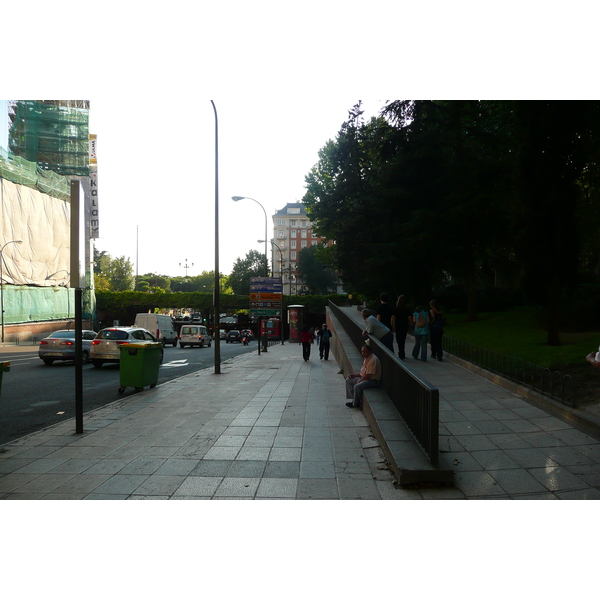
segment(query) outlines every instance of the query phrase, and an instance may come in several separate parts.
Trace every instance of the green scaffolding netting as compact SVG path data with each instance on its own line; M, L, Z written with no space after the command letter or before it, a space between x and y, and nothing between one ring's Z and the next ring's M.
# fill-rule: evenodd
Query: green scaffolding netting
M41 192L58 199L70 201L70 180L67 176L60 175L51 171L46 171L39 167L37 163L28 161L7 151L0 148L0 177L17 184L23 185L40 191Z
M89 176L89 101L49 101L17 100L10 105L9 116L11 123L9 134L9 149L12 153L38 165L43 171L53 171L61 175Z
M44 288L25 286L18 286L4 285L3 290L3 300L5 312L5 324L11 324L46 321L71 318L75 317L74 298L74 288L56 287ZM89 290L83 290L82 297L82 313L84 319L93 318L95 311L95 294Z

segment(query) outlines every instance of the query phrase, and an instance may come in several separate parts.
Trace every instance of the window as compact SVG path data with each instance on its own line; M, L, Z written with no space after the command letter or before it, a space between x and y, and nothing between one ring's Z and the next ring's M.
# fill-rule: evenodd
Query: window
M317 246L318 244L319 243L315 240L312 241L312 246Z
M302 240L301 242L301 246L302 248L306 248L307 246L307 242L306 240Z
M277 219L277 225L280 226L285 226L286 224L286 219Z
M292 227L296 227L297 225L297 220L295 219L290 219L290 226Z
M292 249L296 249L296 242L297 244L296 240L291 240L291 246L290 246Z
M303 227L307 227L307 220L305 219L303 219L301 223L302 223L301 226Z
M288 208L287 211L288 214L300 214L300 208Z
M292 260L296 260L296 251L291 251L290 254L290 259Z
M285 235L285 231L283 230L279 230L278 233L278 238L280 239L284 239Z
M302 238L306 238L307 236L307 232L304 228L302 231L301 229L301 236Z
M290 236L292 237L296 237L297 235L297 231L294 229L293 228L290 232Z

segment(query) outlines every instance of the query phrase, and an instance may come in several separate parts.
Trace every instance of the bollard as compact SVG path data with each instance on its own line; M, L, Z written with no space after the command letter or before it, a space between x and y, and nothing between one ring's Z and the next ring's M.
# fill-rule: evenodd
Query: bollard
M10 362L0 362L0 395L1 397L2 385L2 381L3 373L6 372L10 371Z

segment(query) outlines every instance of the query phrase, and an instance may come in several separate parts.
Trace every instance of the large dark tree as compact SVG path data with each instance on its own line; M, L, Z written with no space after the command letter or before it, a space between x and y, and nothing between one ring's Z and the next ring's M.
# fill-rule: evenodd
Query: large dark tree
M234 294L249 294L250 288L250 279L253 277L260 277L265 275L265 269L266 259L265 255L255 250L250 250L244 259L238 258L233 266L232 272L228 279L228 284L232 289Z
M581 101L520 101L513 104L515 123L515 183L518 202L513 229L516 235L517 250L525 270L524 286L529 298L547 307L548 344L560 345L559 326L562 306L568 297L567 292L573 289L580 256L580 228L577 222L577 211L583 200L581 181L591 163L598 153L596 149L600 111L598 103Z
M321 262L318 255L319 248L316 245L300 250L298 257L298 270L303 282L308 288L309 294L318 295L325 295L331 292L331 288L335 285L336 279L335 274Z

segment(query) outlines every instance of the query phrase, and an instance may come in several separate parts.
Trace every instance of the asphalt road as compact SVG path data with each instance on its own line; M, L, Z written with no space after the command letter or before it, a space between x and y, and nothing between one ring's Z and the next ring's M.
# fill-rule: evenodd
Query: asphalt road
M0 346L0 361L10 361L10 371L3 374L3 380L0 395L0 445L35 431L75 416L75 371L73 362L57 361L51 366L45 365L37 355L37 346ZM106 364L96 369L91 363L83 366L83 399L84 413L137 392L132 388L126 388L125 393L119 393L120 377L118 364ZM210 348L165 348L163 363L160 367L158 385L195 371L214 366L214 345ZM247 346L240 344L227 344L220 340L221 362L245 352L257 352L257 342L253 341Z

